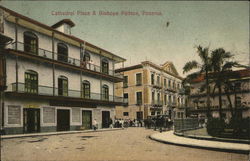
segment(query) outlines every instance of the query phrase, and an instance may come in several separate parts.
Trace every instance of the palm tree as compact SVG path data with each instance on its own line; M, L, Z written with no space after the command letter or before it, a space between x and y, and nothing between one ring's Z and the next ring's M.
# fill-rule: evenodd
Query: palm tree
M183 73L189 72L194 69L198 69L200 71L192 73L187 76L187 80L191 80L195 78L196 78L202 74L206 74L204 76L206 80L205 84L206 88L206 92L207 102L206 100L207 106L207 118L209 118L211 117L210 110L210 92L209 81L208 74L211 69L211 63L209 55L209 49L208 47L204 48L199 45L197 48L197 53L201 60L201 63L199 63L196 61L195 60L187 62L184 66L183 69Z
M222 86L224 86L224 90L227 96L228 102L229 100L229 105L232 117L234 116L233 110L232 107L232 103L230 98L229 91L232 87L232 85L229 79L230 79L230 76L228 71L232 71L233 66L234 67L238 67L241 65L234 61L230 61L233 56L230 52L226 52L223 48L219 48L214 50L213 50L211 54L211 65L213 73L214 88L213 92L213 94L216 88L218 89L219 109L219 114L221 119L222 115Z

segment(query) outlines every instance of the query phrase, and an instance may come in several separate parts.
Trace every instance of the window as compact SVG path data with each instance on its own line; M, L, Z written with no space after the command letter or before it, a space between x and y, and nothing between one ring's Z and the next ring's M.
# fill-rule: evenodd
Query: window
M235 91L240 91L241 89L241 83L240 82L236 82L235 85Z
M129 116L129 112L123 112L123 116Z
M109 67L108 60L104 59L103 59L101 65L102 69L102 73L109 74Z
M160 115L160 111L159 112L158 110L157 115Z
M160 103L160 93L157 93L157 99L159 105Z
M151 84L154 85L154 74L151 74Z
M88 62L90 61L90 54L86 52L85 52L83 57L83 61Z
M136 103L137 105L141 105L142 103L142 92L136 92L136 98L137 102Z
M128 76L124 76L124 80L123 87L126 88L128 87Z
M57 46L57 55L58 53L57 57L58 55L57 59L58 61L67 62L68 62L68 49L66 45L62 43L58 43Z
M124 93L123 95L124 99L128 99L128 93Z
M85 81L87 80L83 81L82 86L82 97L85 98L89 99L90 97L90 85L89 81Z
M58 95L61 96L68 96L68 81L67 77L61 76L58 78Z
M236 103L235 101L236 107L240 107L241 105L241 97L236 97Z
M164 86L166 89L167 85L167 81L168 80L164 79Z
M153 112L155 111L151 112L151 116L155 115L155 112Z
M160 76L157 76L157 85L160 86Z
M174 81L173 82L173 89L176 89L176 85Z
M152 99L152 103L156 102L155 101L155 92L152 92L152 97L151 95Z
M177 89L180 89L180 84L178 82L177 87Z
M38 76L37 72L29 70L30 71L26 71L25 74L25 92L30 93L38 93Z
M169 80L168 83L169 88L171 88L171 80Z
M171 97L170 94L168 99L169 103L173 102L171 101Z
M103 85L102 88L102 100L109 100L109 87L107 85Z
M137 74L136 75L136 85L138 86L142 84L142 75L143 74L139 73Z
M34 33L27 31L28 32L24 32L24 51L27 52L34 54L36 54L37 56L38 52L38 39L36 35Z
M167 95L165 93L164 98L164 105L168 104L167 103Z

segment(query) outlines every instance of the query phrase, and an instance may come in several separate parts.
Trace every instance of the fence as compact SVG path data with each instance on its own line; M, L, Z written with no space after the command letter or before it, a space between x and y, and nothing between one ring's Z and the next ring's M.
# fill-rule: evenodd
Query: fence
M175 119L174 122L174 132L183 132L189 130L191 130L199 128L199 125L198 118L186 118L182 119Z

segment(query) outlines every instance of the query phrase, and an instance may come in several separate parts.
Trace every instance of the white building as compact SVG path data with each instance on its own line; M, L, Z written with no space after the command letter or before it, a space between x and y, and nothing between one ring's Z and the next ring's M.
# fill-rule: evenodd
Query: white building
M229 88L222 83L221 102L221 110L222 118L230 119L232 117L232 113L234 113L234 117L245 118L250 117L250 69L240 69L242 70L229 71L225 73L225 77L227 77L231 87ZM206 117L208 108L207 107L207 103L206 90L201 88L204 87L205 83L204 75L202 75L190 82L190 93L189 97L188 102L189 109L188 110L189 115L204 118ZM210 89L212 89L210 95L210 113L212 117L219 117L219 93L218 88L214 88L214 83L210 83Z
M0 63L2 69L0 75L5 81L3 86L8 86L1 95L5 96L1 100L2 127L6 134L55 131L70 130L87 129L91 128L93 119L97 120L99 129L109 127L109 118L114 119L115 105L123 105L123 98L114 96L114 83L123 81L123 75L115 75L114 70L115 63L120 63L126 60L107 51L71 35L71 28L75 25L70 19L65 19L51 26L51 27L19 14L3 7L0 7L1 13L1 22L0 27L1 34L12 39L12 43L5 46L5 50L0 53L2 58Z

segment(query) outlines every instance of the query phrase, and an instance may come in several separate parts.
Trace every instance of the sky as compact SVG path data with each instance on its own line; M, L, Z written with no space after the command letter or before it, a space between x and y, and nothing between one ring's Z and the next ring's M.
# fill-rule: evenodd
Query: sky
M235 60L242 64L249 65L249 1L194 1L190 2L184 1L108 1L72 1L68 2L64 1L2 1L3 6L50 26L63 19L68 18L72 20L76 25L72 30L72 34L84 40L109 51L126 59L125 66L135 65L147 60L159 65L169 61L173 62L179 74L184 77L182 69L185 63L192 60L199 60L196 51L195 46L200 45L204 47L209 47L210 51L221 47L235 55ZM99 11L118 13L118 15L99 15ZM75 15L54 15L59 12L70 12ZM122 15L122 11L127 12L139 13L137 15ZM76 11L89 12L91 15L79 15ZM143 15L143 11L158 13L151 15ZM97 13L94 16L93 12Z

